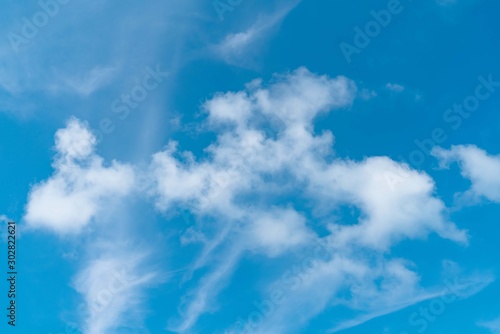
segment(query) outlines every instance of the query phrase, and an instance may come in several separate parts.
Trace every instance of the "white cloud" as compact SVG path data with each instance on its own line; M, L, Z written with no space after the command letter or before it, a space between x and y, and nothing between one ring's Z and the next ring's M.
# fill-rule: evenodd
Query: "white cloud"
M465 146L452 146L449 151L441 148L435 148L431 153L440 160L440 167L447 168L451 162L458 162L460 166L462 176L471 181L471 188L462 195L466 200L477 200L481 198L485 198L491 201L500 203L500 155L493 156L473 145Z
M273 257L281 254L300 245L304 245L311 241L313 237L313 233L309 231L306 225L306 219L302 216L292 209L286 209L282 210L279 209L255 215L253 222L250 226L247 236L250 240L250 248L254 247L258 249L262 248L268 256Z
M198 215L209 215L226 224L221 224L214 243L207 247L201 257L207 259L206 252L213 252L215 248L232 249L211 272L192 296L180 323L174 327L185 332L196 323L197 318L207 310L215 297L213 292L220 290L237 263L233 257L247 249L264 253L272 257L296 247L300 247L314 235L305 224L305 220L292 208L280 209L254 203L256 209L249 213L247 200L239 203L238 198L243 195L260 196L266 193L282 192L282 185L272 183L280 178L271 177L269 182L265 182L262 177L266 173L277 176L291 165L296 165L299 155L309 156L315 147L332 139L329 134L315 138L308 132L311 128L311 121L321 112L326 112L331 109L349 106L356 93L355 84L343 77L332 79L311 73L303 67L292 73L276 77L274 84L264 88L259 81L253 81L245 92L219 94L205 104L210 126L223 129L216 142L206 149L211 158L198 161L189 153L178 153L175 143L171 143L165 151L156 154L153 159L152 172L156 186L152 190L157 196L157 206L166 212L178 205L190 208ZM267 122L274 112L285 110L280 121L284 127L278 135L279 139L274 140L258 129L262 122ZM262 233L266 225L272 226L275 231L286 232L288 236ZM195 264L196 268L203 264L204 260ZM279 212L284 215L277 221ZM205 292L210 287L210 295ZM225 239L218 239L221 234Z
M258 79L248 84L245 90L216 95L202 106L208 117L206 126L217 132L216 140L206 148L204 157L198 158L190 152L181 151L177 142L170 142L164 150L153 155L149 169L140 175L160 211L170 213L178 208L191 210L198 219L183 239L204 244L202 250L185 277L190 280L194 271L209 265L198 283L183 299L180 316L171 321L169 329L181 333L190 332L204 313L217 310L217 296L225 288L243 255L259 254L272 259L284 255L297 254L319 241L325 242L331 253L329 258L318 260L300 279L301 288L288 294L288 306L282 305L256 329L256 333L287 333L306 324L311 318L332 307L343 305L361 313L361 317L348 319L338 326L349 327L433 296L433 292L420 287L420 277L410 261L390 257L387 252L402 240L424 238L432 232L452 241L467 244L467 234L446 219L446 208L443 202L434 196L435 183L428 175L385 157L371 157L356 161L337 156L333 150L333 134L327 130L318 134L313 125L316 118L335 109L349 108L357 94L357 86L350 80L341 76L334 78L314 74L303 67L293 72L274 76L269 85ZM56 132L54 172L48 179L34 186L29 195L25 219L30 227L49 229L58 233L76 233L93 221L100 221L99 216L105 206L129 194L134 190L137 177L131 166L113 161L108 167L95 152L96 140L84 123L72 118L65 128ZM144 252L122 252L118 240L107 240L113 252L107 251L90 259L86 267L78 274L74 285L86 301L86 333L94 334L111 330L130 320L130 311L146 287L155 281L156 274L139 267ZM124 291L115 292L105 308L95 311L95 299L109 294L109 273L119 271L126 263L130 264L128 284ZM353 207L360 211L350 224L341 221L325 222L324 217L310 216L301 211L334 213L345 206ZM473 150L470 156L483 159L467 167L471 175L485 175L474 170L478 166L497 166L496 158ZM453 149L437 153L445 163L463 157ZM329 234L321 239L313 229L319 226ZM306 305L297 318L295 305ZM341 298L347 290L350 298ZM393 176L402 176L394 183ZM489 193L479 186L482 194ZM142 318L136 314L136 323Z
M385 157L370 157L358 162L336 156L333 150L333 134L327 131L317 134L313 123L320 114L350 106L357 94L356 84L344 77L331 78L314 74L302 67L293 72L275 76L267 86L260 79L249 83L244 91L218 94L204 104L208 128L218 131L217 140L205 149L206 156L198 159L190 152L179 151L178 143L170 142L164 150L153 155L151 164L140 180L145 180L159 210L169 213L179 207L190 210L199 218L194 226L189 227L193 236L190 241L204 244L203 249L186 276L190 280L193 272L204 266L211 266L196 286L183 299L181 317L172 320L168 329L182 333L191 331L203 314L217 309L217 295L223 290L244 254L261 254L271 259L287 254L297 254L321 239L327 243L332 257L318 261L301 280L301 289L289 294L290 305L309 305L299 318L295 316L296 308L282 306L259 326L258 333L286 333L303 325L327 308L344 305L363 314L361 318L346 321L342 326L348 326L403 307L432 294L419 286L420 277L408 261L385 256L391 247L406 239L424 238L431 232L456 242L467 243L467 234L446 219L446 207L434 194L436 185L428 175ZM131 166L113 161L108 167L95 152L96 140L84 123L72 118L65 128L56 132L54 172L50 178L34 186L29 196L25 219L30 227L49 229L62 234L79 232L92 221L97 221L104 207L135 190L136 174ZM137 267L142 253L108 252L91 259L75 281L75 287L86 299L86 333L93 334L111 330L126 321L133 301L156 276ZM108 307L93 313L92 304L106 288L109 270L117 270L125 264L131 258L129 289L115 294ZM360 211L353 224L337 221L322 224L330 234L320 239L313 228L320 223L298 210L296 200L303 202L307 210L332 213L344 206L354 207ZM455 156L441 152L441 156L446 162ZM390 175L404 175L395 184ZM108 244L118 249L119 243L112 240ZM347 289L350 298L339 298Z
M318 201L330 200L334 203L343 204L353 204L362 210L362 215L359 219L359 224L346 226L341 225L332 227L333 235L339 248L349 245L360 245L375 249L387 249L402 239L423 237L432 231L438 233L441 237L464 243L468 240L465 232L459 230L451 223L446 220L444 202L432 196L435 189L434 182L427 174L412 170L408 166L396 162L386 157L373 157L360 162L340 161L319 172L306 171L315 180L311 184L311 193L316 195ZM392 186L389 175L406 175L400 181L396 187Z
M92 221L106 205L110 205L115 199L125 196L131 192L134 184L134 172L131 166L113 161L110 166L106 167L102 158L94 153L96 140L86 125L76 119L72 118L67 122L67 127L58 131L55 137L57 154L53 164L54 172L52 176L46 180L34 185L30 192L26 209L25 220L30 227L37 228L45 228L61 234L78 232Z
M401 92L405 90L405 87L399 84L395 83L387 83L386 86L387 89L394 92Z
M65 162L70 163L74 160L81 160L87 158L93 153L96 142L96 140L92 133L87 129L84 123L82 123L76 119L73 118L68 121L66 128L60 130L55 134L56 150L60 155L60 158L65 158Z
M361 213L353 225L336 222L328 223L330 248L336 253L331 260L319 264L303 282L305 288L289 297L290 305L309 305L307 311L301 310L301 317L294 316L294 309L283 307L263 325L261 333L287 333L296 325L301 325L334 303L336 294L346 287L355 289L357 298L349 301L349 307L373 310L369 295L390 308L419 298L427 293L418 287L419 277L403 260L387 259L382 255L394 245L405 239L425 238L430 232L460 243L467 243L467 235L446 219L446 206L434 196L435 184L429 176L385 157L373 157L357 162L335 156L332 150L333 136L328 130L318 135L314 129L314 120L319 114L351 106L357 90L353 82L343 77L331 78L314 74L303 67L291 73L277 76L266 86L260 79L249 83L244 91L219 94L204 104L209 126L218 131L216 142L206 148L206 157L197 160L192 153L179 151L176 143L170 143L165 151L155 154L151 167L157 207L167 212L179 205L190 210L199 217L214 217L211 227L216 241L208 242L194 268L206 265L207 254L217 259L199 286L188 295L185 310L169 329L182 333L190 331L202 314L215 309L216 296L224 287L238 263L239 258L245 251L258 252L271 258L303 249L319 239L311 227L317 223L302 216L287 198L299 198L313 210L320 208L334 211L345 205L357 207ZM378 262L370 263L352 253L360 253L379 258ZM395 187L387 175L406 175ZM382 278L384 285L376 290L371 283ZM197 237L202 242L212 238Z
M291 165L296 165L295 159L303 154L308 156L320 146L330 143L331 134L315 137L310 134L312 120L321 112L326 112L333 108L341 108L349 105L355 96L356 88L353 82L343 77L333 79L312 74L306 68L301 68L294 72L277 78L277 82L268 88L255 86L246 92L220 94L205 104L210 124L215 128L223 128L232 127L233 131L223 131L218 138L217 143L206 148L212 160L196 161L190 152L178 153L177 143L171 142L167 149L154 155L152 169L156 186L153 190L158 196L157 206L165 211L180 202L188 203L198 210L220 209L227 213L235 196L254 186L253 181L259 181L258 173L277 172ZM274 140L258 129L263 121L267 122L273 117L285 127L281 130L277 130L282 138ZM181 159L177 159L176 155L181 155ZM270 155L275 159L269 160ZM278 117L275 113L282 113Z
M244 66L253 65L256 57L260 54L260 50L264 41L272 36L285 18L300 2L300 0L286 1L276 11L269 15L259 15L255 23L245 30L237 33L231 33L225 36L224 39L213 47L213 52L228 63L233 65Z

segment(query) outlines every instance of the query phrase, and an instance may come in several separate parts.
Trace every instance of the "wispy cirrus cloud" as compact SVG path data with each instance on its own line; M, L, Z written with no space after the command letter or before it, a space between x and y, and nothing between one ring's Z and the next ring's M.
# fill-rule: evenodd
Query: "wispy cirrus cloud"
M91 259L76 276L73 283L74 288L83 296L83 303L79 306L80 315L83 319L82 324L83 332L87 334L97 334L115 331L119 328L142 328L145 313L142 307L144 303L146 288L158 283L159 275L143 265L147 260L147 254L137 251L125 250L131 246L117 243L120 247L113 247L96 258Z
M221 58L229 64L244 67L255 67L257 64L256 59L260 53L266 41L276 33L280 25L286 17L295 7L299 5L300 0L286 1L269 14L260 14L257 18L249 27L237 33L230 33L225 36L224 39L213 47L213 51L215 55Z

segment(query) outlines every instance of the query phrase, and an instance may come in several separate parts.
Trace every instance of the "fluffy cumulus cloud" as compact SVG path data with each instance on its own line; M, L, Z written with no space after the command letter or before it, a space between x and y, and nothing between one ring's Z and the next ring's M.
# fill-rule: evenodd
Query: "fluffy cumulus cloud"
M335 244L342 246L354 244L376 249L384 249L405 238L412 238L423 237L432 230L445 238L465 243L467 239L465 232L459 230L445 219L445 206L443 202L432 195L435 189L433 180L427 175L414 170L410 170L408 166L395 162L386 157L372 157L360 162L346 161L337 161L320 173L311 174L315 179L310 191L317 196L318 201L329 200L333 203L342 203L355 205L362 210L362 214L357 225L338 226L334 227Z
M221 130L217 142L205 149L211 158L198 160L189 152L179 152L177 143L171 142L167 149L154 155L152 166L152 172L156 186L154 190L158 196L157 205L165 210L179 203L188 203L198 210L218 210L238 216L239 212L233 206L236 197L264 185L262 179L266 173L283 174L279 179L269 180L268 187L279 186L279 180L283 180L288 169L296 165L301 155L308 156L319 150L328 150L332 140L331 132L316 137L312 133L312 119L318 114L334 108L347 107L352 101L357 90L353 82L343 77L333 79L312 74L306 68L300 68L295 72L275 78L276 82L269 87L263 87L261 82L257 80L248 85L248 90L243 92L220 94L205 103L204 107L208 114L208 122L215 130Z
M24 218L28 225L35 228L44 228L62 234L78 232L87 225L109 204L114 200L130 193L134 184L134 172L131 166L114 161L106 167L103 159L95 154L96 139L85 124L73 118L68 121L66 128L59 130L55 137L56 144L55 149L57 153L53 164L54 172L52 176L46 180L34 185L29 195Z
M83 333L90 334L106 333L121 328L140 328L144 315L142 306L145 289L158 281L158 274L148 266L150 250L147 246L141 246L136 237L129 232L130 211L122 205L125 198L137 189L136 174L132 166L114 161L108 164L95 151L96 139L86 124L72 117L63 129L57 131L55 137L55 148L56 154L53 164L54 172L48 179L34 185L29 195L24 219L29 227L48 230L64 236L81 232L92 223L99 224L106 228L95 228L91 240L85 243L81 253L89 254L73 280L73 287L82 296L82 303L74 309ZM107 212L112 212L113 220L109 219Z
M286 333L298 328L328 307L344 303L354 309L372 312L379 306L389 309L417 300L427 293L418 287L419 277L406 260L386 258L385 251L404 239L423 238L431 232L460 243L467 243L467 234L446 219L446 208L443 202L434 196L435 184L429 176L385 157L372 157L358 162L336 156L333 150L333 135L328 130L318 134L313 124L318 115L350 106L357 93L356 84L344 77L331 78L314 74L303 67L293 72L275 76L268 85L258 80L248 83L245 90L218 94L204 104L208 126L217 132L217 140L207 147L203 158L179 149L178 143L171 142L165 150L154 155L151 167L152 183L151 192L159 209L168 213L179 206L190 211L200 218L195 227L197 240L205 244L201 262L206 265L207 254L217 253L218 262L209 264L213 267L185 299L186 303L180 319L173 319L170 330L181 333L190 331L201 315L213 309L217 293L226 285L242 254L258 252L272 258L304 249L321 241L329 250L330 256L318 262L301 283L302 288L288 297L289 305L310 305L298 318L293 307L281 306L274 316L261 323L258 329L250 326L254 333ZM337 221L325 221L325 216L346 206L357 208L360 213L353 224ZM336 295L347 288L352 296L351 300L339 300ZM316 227L328 229L328 235L320 238L315 231ZM208 230L203 217L216 218ZM217 232L212 237L203 236L213 230L215 224ZM375 280L381 280L384 284L374 285ZM193 270L202 266L198 260Z
M447 168L453 162L458 162L460 167L462 176L471 181L471 188L461 195L468 199L477 200L481 198L485 198L493 202L500 203L500 156L490 155L485 151L473 145L465 146L461 145L459 146L453 146L448 150L437 148L433 150L433 155L439 159L442 168Z

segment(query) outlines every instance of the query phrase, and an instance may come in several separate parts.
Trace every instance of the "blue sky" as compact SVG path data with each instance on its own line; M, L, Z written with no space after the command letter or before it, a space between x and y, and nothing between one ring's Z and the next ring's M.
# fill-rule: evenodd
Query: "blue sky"
M0 323L2 333L92 334L109 333L242 333L271 334L308 333L383 334L500 333L498 245L500 208L500 92L499 3L493 0L275 1L103 1L49 0L21 2L6 0L0 5L0 125L2 245L7 253L7 220L17 221L18 287L16 328ZM0 290L8 291L5 279Z

